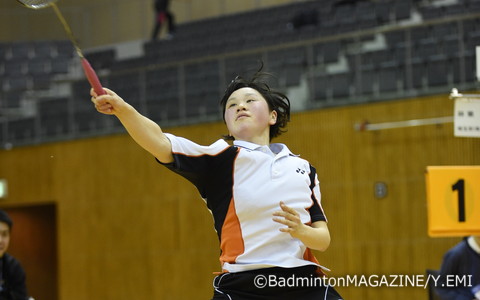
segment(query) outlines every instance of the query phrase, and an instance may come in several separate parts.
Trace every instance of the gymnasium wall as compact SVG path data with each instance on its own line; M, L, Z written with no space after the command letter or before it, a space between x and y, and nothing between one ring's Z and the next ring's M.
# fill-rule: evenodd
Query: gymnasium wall
M7 178L9 185L9 197L1 202L1 206L24 206L52 203L56 204L58 247L58 294L60 300L151 299L211 299L213 272L220 271L218 243L210 214L194 188L187 181L165 169L126 135L104 137L18 148L0 151L0 178ZM318 259L331 270L330 276L385 274L425 274L425 268L439 268L444 251L458 242L459 238L428 238L427 227L424 171L428 165L480 165L480 139L454 138L452 124L395 129L373 132L356 132L353 124L366 120L376 123L453 115L453 103L446 94L431 97L375 103L298 113L293 116L288 132L277 141L287 143L290 149L309 161L317 168L321 185L323 206L329 219L332 242L326 253L317 253ZM339 289L346 299L426 299L427 291L421 288L348 287ZM222 122L168 129L164 131L189 138L201 144L210 144L226 132ZM386 182L388 195L382 199L374 198L374 184L378 181Z

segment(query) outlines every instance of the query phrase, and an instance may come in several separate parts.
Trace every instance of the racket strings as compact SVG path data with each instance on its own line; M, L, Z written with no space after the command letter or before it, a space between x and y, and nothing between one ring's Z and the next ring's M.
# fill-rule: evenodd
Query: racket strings
M19 2L23 4L28 7L36 9L42 8L47 6L53 3L58 0L16 0Z

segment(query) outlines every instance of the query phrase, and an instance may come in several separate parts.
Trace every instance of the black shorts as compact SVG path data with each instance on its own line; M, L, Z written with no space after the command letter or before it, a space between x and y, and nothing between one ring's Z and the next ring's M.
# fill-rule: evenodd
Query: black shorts
M233 273L224 273L215 277L213 284L214 286L214 295L212 300L313 300L342 300L343 298L337 293L333 287L326 285L322 279L322 275L318 274L316 266L305 266L293 268L282 268L278 267Z

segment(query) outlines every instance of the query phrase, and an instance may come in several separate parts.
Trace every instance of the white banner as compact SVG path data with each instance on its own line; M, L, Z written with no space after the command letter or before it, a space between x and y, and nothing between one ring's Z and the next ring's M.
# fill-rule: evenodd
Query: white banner
M480 99L464 98L455 98L454 115L454 136L459 137L480 137Z
M475 48L476 60L476 75L477 81L479 81L480 83L480 46L476 46Z

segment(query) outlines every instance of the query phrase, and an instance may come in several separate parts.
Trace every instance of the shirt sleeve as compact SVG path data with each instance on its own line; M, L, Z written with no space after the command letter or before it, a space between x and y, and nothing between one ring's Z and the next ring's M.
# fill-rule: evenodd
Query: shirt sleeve
M216 157L217 157L231 147L229 144L222 140L219 140L208 146L203 146L184 138L167 133L165 134L172 144L172 152L174 159L173 163L166 164L156 161L165 166L169 169L185 178L195 185L204 199L206 197L205 190L206 181L210 176L213 168L213 163Z
M320 186L316 170L313 166L310 165L310 183L311 197L313 205L310 207L309 211L311 218L312 223L319 221L323 221L328 222L323 209L321 205L321 197Z

